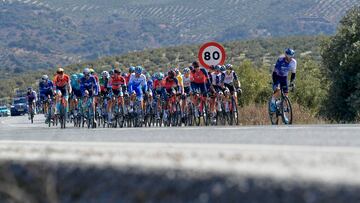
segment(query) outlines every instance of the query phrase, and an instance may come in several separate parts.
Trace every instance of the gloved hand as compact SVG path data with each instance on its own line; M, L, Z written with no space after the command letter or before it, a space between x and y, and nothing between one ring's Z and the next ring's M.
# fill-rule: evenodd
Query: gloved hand
M241 88L237 88L237 90L236 90L238 94L238 96L241 96L243 91L242 90Z
M292 92L295 90L295 85L292 81L289 86Z

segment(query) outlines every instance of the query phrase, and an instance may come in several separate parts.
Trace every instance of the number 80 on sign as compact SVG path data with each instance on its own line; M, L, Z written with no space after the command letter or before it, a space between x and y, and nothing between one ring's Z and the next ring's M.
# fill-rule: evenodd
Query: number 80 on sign
M208 68L212 65L223 65L225 61L226 57L225 48L224 50L223 46L216 42L210 42L201 46L200 51L199 49L198 57L200 64L204 67Z

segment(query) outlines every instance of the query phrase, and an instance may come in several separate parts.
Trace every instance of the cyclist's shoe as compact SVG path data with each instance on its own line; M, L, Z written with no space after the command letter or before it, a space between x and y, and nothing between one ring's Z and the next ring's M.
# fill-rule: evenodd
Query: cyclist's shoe
M289 123L289 119L285 116L284 117L284 123L287 124Z
M275 101L271 101L270 104L270 111L272 112L276 112L277 106L276 107L276 102Z

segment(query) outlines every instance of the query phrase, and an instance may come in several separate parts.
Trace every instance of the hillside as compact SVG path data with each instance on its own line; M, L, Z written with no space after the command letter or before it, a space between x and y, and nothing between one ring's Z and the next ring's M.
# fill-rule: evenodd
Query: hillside
M297 56L306 59L306 58L319 61L320 57L320 47L321 37L290 37L288 38L265 39L242 41L236 41L225 43L224 44L228 57L226 62L238 66L248 60L252 62L254 67L260 68L268 71L272 66L279 54L283 52L284 47L293 47L297 52ZM69 73L82 71L85 66L92 63L99 74L102 70L109 70L111 65L116 62L120 63L121 69L125 70L131 65L143 65L149 72L160 71L164 71L171 67L187 67L192 61L197 60L197 53L200 45L187 46L171 47L167 48L151 49L143 51L127 53L122 55L102 58L98 60L85 63L78 63L65 67L65 71ZM0 80L0 97L11 96L15 88L24 88L30 84L36 85L36 81L45 73L51 75L55 72L54 67L52 70L32 71L31 73L21 76L13 76L7 79Z
M118 55L131 51L188 44L198 44L206 41L215 40L222 42L244 39L298 35L307 35L330 34L334 33L338 21L351 6L360 5L359 0L330 0L326 1L314 0L291 0L284 2L276 0L226 0L222 1L210 0L206 1L176 0L104 0L100 3L96 0L41 0L2 0L0 4L0 78L6 78L11 75L24 73L30 70L39 69L43 70L59 64L66 65L100 58L105 56Z

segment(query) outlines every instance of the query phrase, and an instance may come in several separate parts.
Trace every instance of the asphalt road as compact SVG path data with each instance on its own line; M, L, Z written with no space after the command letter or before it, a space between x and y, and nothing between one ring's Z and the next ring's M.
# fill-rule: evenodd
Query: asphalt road
M37 171L47 167L46 171L51 171L55 174L63 174L58 176L59 185L53 186L63 188L62 184L69 185L60 180L70 176L70 184L79 176L73 173L83 171L79 177L98 175L97 181L105 180L111 185L83 190L91 195L94 190L102 194L126 179L132 179L125 183L124 189L135 179L139 179L144 183L141 187L143 191L156 191L147 193L146 200L157 201L151 195L158 192L162 194L170 189L177 194L187 188L193 201L197 202L197 193L192 193L194 187L212 191L216 181L240 180L235 183L239 188L246 184L254 188L247 193L241 193L232 186L221 188L226 191L219 201L236 201L245 194L264 203L264 199L257 199L259 193L270 192L274 202L287 201L291 198L295 198L293 202L311 202L307 198L328 202L352 202L360 198L354 190L360 189L360 125L268 126L163 128L101 129L80 129L71 127L62 130L58 127L46 127L43 115L36 115L34 125L25 117L16 117L0 118L0 158L1 166L9 164L14 168L13 163L35 163L31 165L20 166L21 170ZM185 172L187 178L180 178L177 183L184 183L186 187L173 182L174 174L179 174L179 170ZM93 166L99 169L80 169L68 167L68 166ZM116 168L120 171L103 172L110 168ZM85 184L82 177L76 184ZM323 188L313 195L314 188ZM290 187L299 189L288 190L289 184L296 184ZM176 199L181 202L191 201L187 199ZM118 195L118 191L114 190L110 195ZM63 197L70 193L65 192L58 195ZM113 174L116 178L111 179L107 174ZM50 166L44 163L56 164L56 167ZM259 179L261 180L258 185L253 182ZM181 172L177 177L186 177ZM210 195L208 200L216 201ZM281 195L271 191L281 191ZM188 195L175 195L182 198ZM133 188L140 188L137 183ZM161 178L163 183L156 182ZM139 169L143 172L133 172ZM132 196L127 201L133 201ZM79 198L83 201L90 200ZM334 195L339 199L333 199Z
M193 127L171 128L128 128L118 129L105 128L89 129L75 128L71 126L64 130L59 127L49 127L44 124L44 120L42 115L37 115L32 125L26 116L16 117L0 118L0 140L39 141L63 141L102 142L117 142L121 143L125 142L138 143L183 143L206 144L227 144L260 145L313 146L355 147L360 147L360 125L336 125L292 126L255 126L223 127Z

